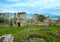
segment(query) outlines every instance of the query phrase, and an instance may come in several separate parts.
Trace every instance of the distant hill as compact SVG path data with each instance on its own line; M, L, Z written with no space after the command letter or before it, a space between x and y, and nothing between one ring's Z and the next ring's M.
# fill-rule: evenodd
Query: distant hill
M60 16L52 14L43 14L41 15L49 16L51 18L60 18ZM34 14L30 13L28 13L27 16L28 19L31 19L32 18ZM12 17L14 16L14 13L9 13L11 18Z
M60 18L60 16L52 14L42 14L48 16L51 18Z
M43 14L41 15L49 16L51 18L60 18L60 16L52 14ZM28 15L28 17L33 17L34 14L30 13L26 15Z

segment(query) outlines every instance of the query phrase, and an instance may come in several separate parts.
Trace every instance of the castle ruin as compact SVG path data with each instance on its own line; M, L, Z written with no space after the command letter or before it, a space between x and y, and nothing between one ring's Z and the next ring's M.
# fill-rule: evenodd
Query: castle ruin
M30 23L32 24L31 25L36 26L40 26L45 25L43 26L54 25L60 25L60 19L59 19L56 21L51 20L49 17L49 16L44 19L43 22L39 21L38 16L40 15L38 14L34 14L34 15L31 21L32 22L28 22L27 21L27 17L26 19L27 15L26 17L26 12L17 12L19 13L14 13L13 22L11 23L11 20L9 13L0 13L0 17L2 17L6 20L9 21L4 24L3 23L1 24L0 22L0 26L3 26L1 27L5 26L4 27L7 26L9 27L10 25L11 27L10 22L12 25L13 26L15 27L20 26L28 26L29 25L30 26Z

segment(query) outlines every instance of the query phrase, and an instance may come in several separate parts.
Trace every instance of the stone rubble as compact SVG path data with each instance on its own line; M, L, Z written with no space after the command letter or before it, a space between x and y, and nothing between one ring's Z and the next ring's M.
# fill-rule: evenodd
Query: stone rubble
M29 35L29 36L24 38L22 41L23 42L31 42L31 40L43 39L45 42L49 42L48 38L44 37L46 36L41 36L33 34Z
M56 36L60 37L60 32L56 31L58 32L55 32L55 36Z
M0 37L0 42L13 42L14 38L11 34L6 34L8 35L4 35Z
M49 28L42 28L39 30L43 31L52 30Z

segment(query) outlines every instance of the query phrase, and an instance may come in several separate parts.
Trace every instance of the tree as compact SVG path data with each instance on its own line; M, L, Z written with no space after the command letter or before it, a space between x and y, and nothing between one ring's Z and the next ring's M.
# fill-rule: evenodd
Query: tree
M39 15L38 18L39 21L43 22L43 21L46 17L43 15Z
M2 17L0 17L0 23L4 23L5 19Z

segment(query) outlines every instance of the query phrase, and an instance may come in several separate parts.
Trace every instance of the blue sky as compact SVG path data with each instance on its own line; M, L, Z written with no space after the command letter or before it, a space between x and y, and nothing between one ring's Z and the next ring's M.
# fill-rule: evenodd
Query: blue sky
M21 11L27 12L27 14L32 13L33 15L33 13L46 14L51 14L60 16L60 0L0 0L0 12L14 12L12 13L17 12L23 12ZM30 16L32 14L28 15Z

